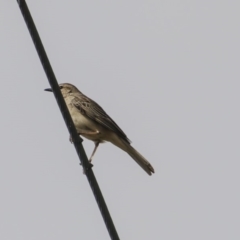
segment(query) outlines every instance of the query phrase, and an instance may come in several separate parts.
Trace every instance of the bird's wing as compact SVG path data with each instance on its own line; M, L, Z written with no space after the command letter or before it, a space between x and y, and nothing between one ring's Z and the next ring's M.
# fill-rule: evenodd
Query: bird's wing
M97 103L86 96L82 94L80 95L82 96L75 96L72 101L72 105L76 107L81 113L89 118L94 121L108 129L114 132L119 136L125 140L126 142L130 143L130 141L127 137L126 135L120 128L108 115Z

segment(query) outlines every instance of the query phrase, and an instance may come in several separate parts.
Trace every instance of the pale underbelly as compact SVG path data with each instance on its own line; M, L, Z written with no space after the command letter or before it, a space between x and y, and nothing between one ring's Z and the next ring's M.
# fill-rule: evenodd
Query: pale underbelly
M109 130L103 127L99 124L86 117L81 114L74 115L76 116L72 117L73 121L78 133L80 133L80 135L88 139L97 142L95 141L105 142L103 141L108 141L108 134ZM90 134L81 133L84 131L89 131L92 133Z

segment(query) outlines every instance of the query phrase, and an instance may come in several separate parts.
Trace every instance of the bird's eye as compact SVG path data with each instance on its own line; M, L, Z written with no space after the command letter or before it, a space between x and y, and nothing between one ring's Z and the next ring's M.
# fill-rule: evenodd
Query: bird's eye
M59 86L60 89L64 88L62 87L64 86Z

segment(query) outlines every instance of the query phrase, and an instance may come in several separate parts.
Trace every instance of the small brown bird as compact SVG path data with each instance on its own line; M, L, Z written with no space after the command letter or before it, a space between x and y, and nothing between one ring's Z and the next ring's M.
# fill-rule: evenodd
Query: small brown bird
M99 144L106 141L110 142L121 149L126 152L150 175L155 172L150 163L138 152L130 145L130 141L125 134L120 128L108 115L97 103L86 96L79 91L74 85L68 83L64 83L59 85L60 88L65 101L78 133L80 135L88 139L93 141L95 143L95 147L91 156L89 160L91 162ZM46 89L44 90L52 92L52 89Z

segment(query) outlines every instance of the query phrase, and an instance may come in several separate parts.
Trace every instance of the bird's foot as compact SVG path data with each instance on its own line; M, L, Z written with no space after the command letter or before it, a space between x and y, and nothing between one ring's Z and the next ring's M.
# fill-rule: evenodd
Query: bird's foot
M89 162L90 167L88 168L92 168L94 165ZM85 176L86 173L85 169L83 167L83 173ZM80 166L82 166L82 163L79 163Z

